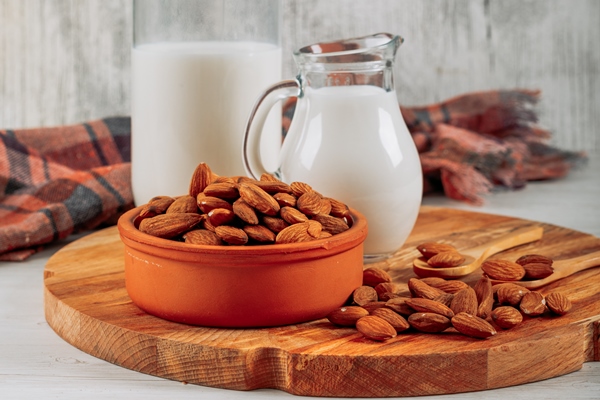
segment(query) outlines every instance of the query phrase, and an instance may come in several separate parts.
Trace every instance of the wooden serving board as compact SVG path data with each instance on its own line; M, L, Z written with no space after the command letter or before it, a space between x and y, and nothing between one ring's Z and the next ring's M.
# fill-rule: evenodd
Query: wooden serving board
M516 385L558 376L580 369L583 363L600 360L600 267L585 271L540 289L543 294L555 289L565 293L574 303L573 311L562 317L545 316L525 319L520 326L484 340L470 338L449 330L441 334L406 332L384 343L367 340L354 329L335 327L325 319L291 326L257 329L224 329L197 327L170 322L145 314L130 301L125 288L123 265L123 248L116 228L112 227L87 236L66 246L49 260L45 270L45 312L48 323L65 340L85 352L128 369L179 381L214 387L242 390L274 388L298 395L356 397L412 396L473 391ZM414 246L425 241L449 241L459 248L483 243L507 229L535 224L545 228L543 240L493 256L510 259L529 253L541 253L559 260L600 250L600 238L556 226L507 217L441 208L423 207L415 228L406 245L392 258L376 265L389 271L395 282L404 283L414 275L410 262L418 254ZM464 279L471 284L480 277L477 272Z

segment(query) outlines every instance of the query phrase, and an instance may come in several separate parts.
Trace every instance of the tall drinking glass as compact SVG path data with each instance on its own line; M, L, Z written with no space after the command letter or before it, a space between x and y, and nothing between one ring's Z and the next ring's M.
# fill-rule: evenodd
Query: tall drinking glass
M264 88L281 80L280 14L280 0L133 0L134 34L132 57L132 185L135 204L139 205L158 195L178 196L187 193L190 179L195 168L201 162L207 163L216 174L230 176L245 174L240 151L247 119L256 98ZM261 151L266 160L276 166L281 132L281 110L272 110L265 133L270 137L262 142Z

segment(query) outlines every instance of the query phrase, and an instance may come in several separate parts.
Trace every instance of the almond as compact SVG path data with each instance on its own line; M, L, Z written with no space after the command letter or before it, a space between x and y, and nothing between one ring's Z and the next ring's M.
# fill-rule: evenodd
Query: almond
M168 239L179 235L191 229L200 222L203 218L200 214L194 213L173 213L171 214L161 214L151 218L147 218L141 221L139 228L140 231L153 236Z
M447 280L442 278L436 277L426 277L419 279L423 282L427 284L432 287L439 289L447 293L455 293L470 286L466 283L458 280Z
M479 280L474 286L473 289L475 292L478 304L477 312L476 315L483 319L487 319L491 314L493 307L494 299L491 281L488 276L483 275Z
M380 308L385 307L386 303L385 301L373 301L375 302L370 302L363 305L362 307L364 308L371 313L376 309Z
M313 216L322 213L322 197L315 192L307 192L298 197L296 205L297 209L303 213L308 216Z
M570 300L563 294L559 292L552 292L545 296L546 305L552 312L558 315L564 315L572 309L572 304Z
M527 263L522 266L525 270L525 274L524 278L531 280L543 279L551 275L554 271L553 267L549 264L545 263L531 262L533 263Z
M204 189L203 193L207 196L217 197L223 199L237 199L240 195L238 191L238 184L230 182L220 182L216 183L211 183Z
M465 335L476 338L487 338L493 336L497 333L493 326L483 319L471 314L462 312L455 315L451 320L452 326L459 332Z
M392 282L392 278L387 272L380 268L375 267L371 267L363 270L363 285L375 287L380 283L385 283Z
M280 208L280 214L281 218L290 224L296 224L294 223L304 222L308 221L308 217L297 209L287 206L285 206Z
M276 234L280 232L284 229L290 225L282 219L277 217L273 217L265 216L262 219L263 224L270 230Z
M215 176L213 180L210 184L219 183L224 183L233 184L237 183L237 179L234 179L234 177L216 176Z
M329 215L331 211L331 203L329 199L322 197L321 199L320 206L318 212L318 214Z
M313 220L309 220L305 222L309 225L307 225L307 231L309 235L316 239L321 238L321 234L323 230L323 228L320 222Z
M369 315L369 312L365 309L361 307L357 306L345 306L337 309L329 313L326 318L332 323L336 325L343 326L350 326L354 327L357 321L361 318Z
M273 197L282 208L286 206L291 207L295 207L297 199L294 195L286 193L277 193L273 195Z
M248 237L246 233L242 229L231 226L226 225L223 225L215 227L215 232L219 238L225 242L231 245L245 245L248 241Z
M375 286L374 290L375 290L380 300L381 300L383 296L387 293L400 294L403 288L404 287L399 284L391 282L384 282Z
M372 315L361 317L356 323L356 329L366 337L373 340L384 341L395 337L397 333L393 326L387 321L380 317Z
M278 182L280 181L277 177L272 174L268 173L262 173L259 179L261 180L259 181L265 181Z
M496 285L493 287L498 303L503 304L508 304L514 306L518 306L521 301L522 297L529 291L528 289L513 283L504 283L502 284Z
M441 332L445 330L451 326L450 320L446 317L439 314L431 313L419 313L421 312L412 314L408 317L408 321L411 326L416 329L422 332L430 333L434 333Z
M432 267L441 268L447 268L460 266L465 260L465 257L459 253L454 251L447 251L438 253L427 260L427 264Z
M302 222L304 223L299 223L288 226L277 234L275 242L278 243L296 243L310 241L315 239L308 232L308 222Z
M442 315L448 318L452 318L454 316L454 312L450 308L443 304L439 302L433 300L422 298L414 298L412 299L406 300L406 304L418 312L431 313Z
M540 263L545 264L549 266L552 266L553 262L553 260L549 257L537 254L528 254L518 258L515 262L518 264L523 266L527 264L534 263Z
M506 329L510 329L516 326L522 322L523 318L522 314L515 308L511 306L501 306L494 309L491 314L491 317L495 324L501 328Z
M238 188L241 198L252 207L264 214L271 216L275 216L279 214L280 207L276 200L266 192L257 186L251 183L240 183Z
M349 225L345 221L344 219L338 218L330 215L322 214L315 214L312 218L322 224L324 230L334 235L341 233L349 229Z
M175 199L167 209L165 213L198 213L198 208L196 200L193 196L185 195Z
M338 200L331 198L325 198L330 201L331 209L329 214L330 214L335 217L342 218L343 218L350 215L349 207L344 203Z
M175 200L173 197L167 196L157 196L148 201L146 206L151 209L157 214L161 214L165 213L168 208Z
M276 238L276 234L266 227L262 225L246 225L242 228L249 238L260 243L274 243Z
M323 239L328 238L333 236L332 234L326 231L322 230L319 236L319 239Z
M450 307L454 313L454 314L458 314L462 312L473 315L477 315L478 307L477 297L474 288L468 287L454 294Z
M306 183L302 182L292 182L290 185L290 190L291 188L292 192L297 198L301 196L306 193L314 191L311 186Z
M234 212L230 210L223 208L217 208L210 211L207 215L209 221L212 226L216 227L228 224L234 220L235 216Z
M202 245L221 245L223 244L221 240L215 233L205 229L195 229L185 233L183 236L185 243L191 244Z
M378 300L378 295L374 288L369 286L360 286L353 291L352 296L353 303L359 306Z
M253 207L252 207L241 198L239 198L233 203L232 210L235 215L243 221L248 224L252 225L256 225L259 223L259 219Z
M454 297L454 293L445 293L443 294L438 296L431 300L441 303L449 308Z
M446 293L439 289L435 288L416 278L411 278L408 282L408 287L413 297L418 297L430 299L433 299L440 295Z
M383 307L376 309L372 313L372 315L379 317L383 319L389 323L398 333L406 330L410 328L410 326L406 319L397 313L392 310L388 308Z
M205 163L200 163L196 168L192 175L188 194L193 197L196 198L199 194L203 192L206 187L212 182L213 178L213 174L209 166Z
M540 292L534 291L530 291L523 296L520 303L519 302L519 307L522 313L528 316L533 317L542 315L547 309L546 304L544 297Z
M208 213L212 210L216 208L222 208L226 209L233 210L232 205L225 200L221 199L217 197L210 196L206 196L204 193L200 193L196 198L197 205L200 210L205 213Z
M283 182L279 181L264 181L253 181L254 184L262 189L266 192L270 194L281 193L291 193L291 189L289 185Z
M441 252L457 252L457 249L453 246L448 244L432 242L426 242L417 246L417 250L427 259L428 259Z
M486 275L493 279L507 281L517 281L522 279L525 275L525 271L523 267L517 263L506 260L499 260L487 260L481 264L481 268Z
M398 293L389 292L385 292L378 296L379 301L387 302L388 300L399 297L405 297Z
M396 297L391 299L390 299L384 303L384 306L403 316L407 317L415 312L411 307L405 302L411 298L405 297Z

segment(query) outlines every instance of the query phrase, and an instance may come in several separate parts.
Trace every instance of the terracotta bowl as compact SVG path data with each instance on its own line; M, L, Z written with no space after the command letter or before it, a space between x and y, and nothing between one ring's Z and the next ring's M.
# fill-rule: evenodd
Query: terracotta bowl
M125 248L125 275L127 292L134 303L149 314L172 321L195 325L219 327L256 327L277 326L304 322L321 318L344 303L355 289L362 284L363 256L363 243L367 234L366 217L351 209L354 222L350 229L332 237L303 243L248 246L221 246L193 245L154 237L143 233L134 227L133 220L141 208L136 208L125 213L118 221L118 229Z

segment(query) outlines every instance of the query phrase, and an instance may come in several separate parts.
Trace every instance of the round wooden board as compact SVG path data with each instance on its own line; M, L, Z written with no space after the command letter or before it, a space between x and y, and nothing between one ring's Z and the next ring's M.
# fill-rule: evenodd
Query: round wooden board
M518 327L485 340L473 339L449 330L441 334L426 334L409 331L383 343L367 340L354 329L333 326L326 319L290 326L256 329L221 329L190 326L166 321L144 313L131 302L125 288L123 265L123 247L115 226L89 235L64 247L49 260L45 270L45 312L48 323L65 340L85 352L128 369L175 380L207 386L240 390L274 388L298 395L353 397L411 396L475 391L514 385L550 378L580 369L584 362L600 360L600 267L585 271L540 289L544 293L555 289L565 293L574 303L573 311L562 317L545 316L525 319ZM507 230L532 224L544 226L544 239L494 256L510 259L529 253L541 253L559 260L600 250L600 238L561 227L514 218L442 208L422 207L416 226L407 243L393 258L375 265L387 270L399 284L414 276L410 262L418 254L414 247L421 242L442 240L463 248L482 243ZM472 285L479 277L477 272L464 279Z

